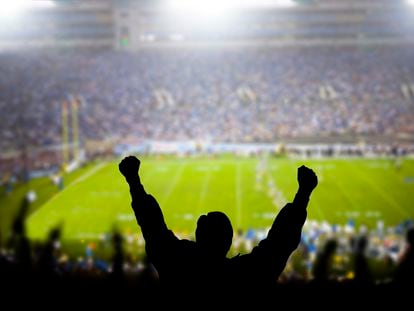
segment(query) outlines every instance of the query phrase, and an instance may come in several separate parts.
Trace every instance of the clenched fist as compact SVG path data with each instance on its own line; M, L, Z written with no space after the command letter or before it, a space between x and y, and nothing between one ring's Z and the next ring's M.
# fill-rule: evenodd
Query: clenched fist
M298 168L297 175L297 179L299 184L299 188L300 190L306 192L304 193L310 194L318 184L318 180L316 175L313 170L303 165Z
M135 179L139 179L139 175L138 175L140 164L140 160L134 156L126 156L119 164L119 170L126 179L127 181L131 181Z

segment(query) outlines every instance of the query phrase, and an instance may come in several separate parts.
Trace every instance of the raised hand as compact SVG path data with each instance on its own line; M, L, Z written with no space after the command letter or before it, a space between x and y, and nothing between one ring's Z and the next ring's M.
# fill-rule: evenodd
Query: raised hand
M303 192L310 195L311 193L317 185L318 184L318 180L316 175L313 170L303 165L298 168L297 174L297 178L299 185L299 191Z
M128 182L130 181L139 180L139 175L140 160L134 156L126 156L119 164L119 170L124 177L125 177Z

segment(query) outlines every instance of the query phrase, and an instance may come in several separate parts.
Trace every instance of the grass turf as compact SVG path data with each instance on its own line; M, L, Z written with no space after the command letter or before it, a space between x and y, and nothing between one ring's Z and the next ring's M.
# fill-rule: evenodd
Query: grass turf
M189 234L194 232L197 218L201 214L213 210L223 211L230 217L235 229L264 229L269 226L280 208L294 197L297 187L296 175L297 167L304 164L314 169L319 178L319 184L312 196L308 209L308 218L321 221L325 220L335 224L344 224L352 218L357 225L375 226L379 220L383 220L385 225L394 226L405 220L414 218L413 198L414 190L414 159L405 159L401 168L397 170L392 159L285 159L269 158L265 163L257 158L241 158L225 156L213 159L203 158L143 158L140 171L142 181L147 191L155 196L162 208L167 225L178 233ZM128 187L117 168L118 161L100 163L86 167L72 177L72 182L68 183L63 191L55 193L45 202L31 213L27 223L29 236L35 239L44 238L49 230L57 224L63 224L63 240L72 240L97 239L102 233L109 232L115 227L124 232L138 232L139 229L131 209Z

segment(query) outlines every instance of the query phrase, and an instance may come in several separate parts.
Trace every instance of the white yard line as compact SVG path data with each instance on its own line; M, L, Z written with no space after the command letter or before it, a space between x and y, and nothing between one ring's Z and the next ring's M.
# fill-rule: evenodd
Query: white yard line
M333 178L331 180L336 187L337 187L347 200L354 209L358 211L361 209L361 206L357 206L352 198L348 193L344 187L344 186L339 183Z
M275 180L269 172L267 171L267 178L273 182L275 191L279 193L281 195L277 195L276 199L277 203L275 204L277 204L276 208L281 209L288 201L282 190L278 187L276 182ZM272 205L273 203L273 198L268 195L268 196L272 201Z
M241 163L237 162L236 170L236 174L235 179L236 177L236 213L237 211L236 220L236 228L239 229L241 225L241 221L242 213L241 208L242 198L241 183L241 179L240 164Z
M167 202L177 184L181 177L184 169L184 167L187 165L184 163L180 165L175 174L164 196L160 201L161 208Z
M200 215L201 213L201 209L202 203L204 203L207 195L210 181L211 177L211 172L209 171L203 180L202 186L199 197L196 210L197 210L197 214Z
M399 204L393 199L394 198L386 193L388 193L386 189L383 189L374 182L364 173L348 163L347 163L350 168L352 169L365 180L368 185L381 197L391 206L402 215L402 216L407 217L409 216L408 212L401 208Z
M89 178L95 174L105 166L110 164L107 163L100 163L92 169L80 176L75 180L67 187L64 189L67 189L73 186L78 183L83 181Z
M54 195L41 206L44 206L52 202L60 196L67 190L79 183L86 180L94 175L99 171L103 169L106 166L110 164L108 163L101 163L99 164L76 179L61 191L57 193ZM37 214L43 208L39 208L34 212L28 217L30 218Z

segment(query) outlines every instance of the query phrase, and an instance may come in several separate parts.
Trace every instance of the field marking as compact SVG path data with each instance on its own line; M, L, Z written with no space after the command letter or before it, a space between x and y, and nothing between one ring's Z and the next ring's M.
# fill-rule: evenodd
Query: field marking
M362 207L358 205L358 207L352 198L348 193L342 184L341 184L337 182L335 177L331 179L332 183L338 188L345 198L355 210L360 210L361 208Z
M276 181L271 174L267 171L266 171L268 183L269 183L269 180L273 186L274 191L275 195L273 196L268 192L273 190L271 188L268 184L266 194L271 201L273 205L274 206L279 210L281 209L287 204L288 200L281 189L280 188L277 184Z
M71 183L66 189L70 188L72 186L85 180L89 178L95 174L106 165L109 165L109 163L105 163L104 162L100 163L96 166L84 174L80 176Z
M166 172L171 169L164 166L166 165L164 163L163 166L159 167L155 166L155 168L149 167L151 168L145 168L145 172L148 172L149 170L149 173L145 173L144 175L141 173L142 169L142 167L140 167L140 177L142 184L148 184L153 180L157 173L162 173Z
M42 210L45 205L49 204L55 200L69 189L83 181L84 181L96 174L97 172L101 170L105 167L111 164L102 162L90 170L89 170L82 175L80 176L67 186L62 191L58 192L54 195L28 217L28 220L34 216L40 211Z
M196 210L197 210L197 214L200 215L201 213L201 207L203 202L206 202L203 200L205 200L208 190L211 177L211 172L208 172L203 180L202 186L199 197Z
M193 220L195 217L195 215L191 213L177 213L173 215L175 219L176 218L177 218L185 220Z
M183 173L184 168L186 165L186 163L181 163L174 176L168 188L164 193L165 193L163 198L160 201L160 206L164 206L166 202L167 202Z
M276 181L275 177L272 172L280 170L280 165L272 164L269 165L268 159L262 157L261 161L256 168L256 175L257 175L259 171L257 168L261 166L264 178L262 179L262 183L267 182L263 187L266 190L263 190L266 196L271 202L272 206L279 210L284 206L285 206L288 201L284 193L278 185Z
M377 193L396 210L404 217L408 217L409 215L406 211L402 209L398 203L396 202L392 196L388 195L386 191L382 191L383 189L370 179L367 174L363 173L363 171L357 169L353 166L348 163L346 164L365 180L370 187Z
M241 163L237 162L236 167L236 174L235 179L236 177L236 185L235 183L236 189L236 223L237 229L240 228L241 222L241 204L242 202L241 181L240 164Z
M274 212L256 212L252 214L254 218L267 219L275 219L276 216Z
M116 219L120 221L134 221L134 222L136 221L136 217L131 213L125 214L126 213L121 213L116 215Z

